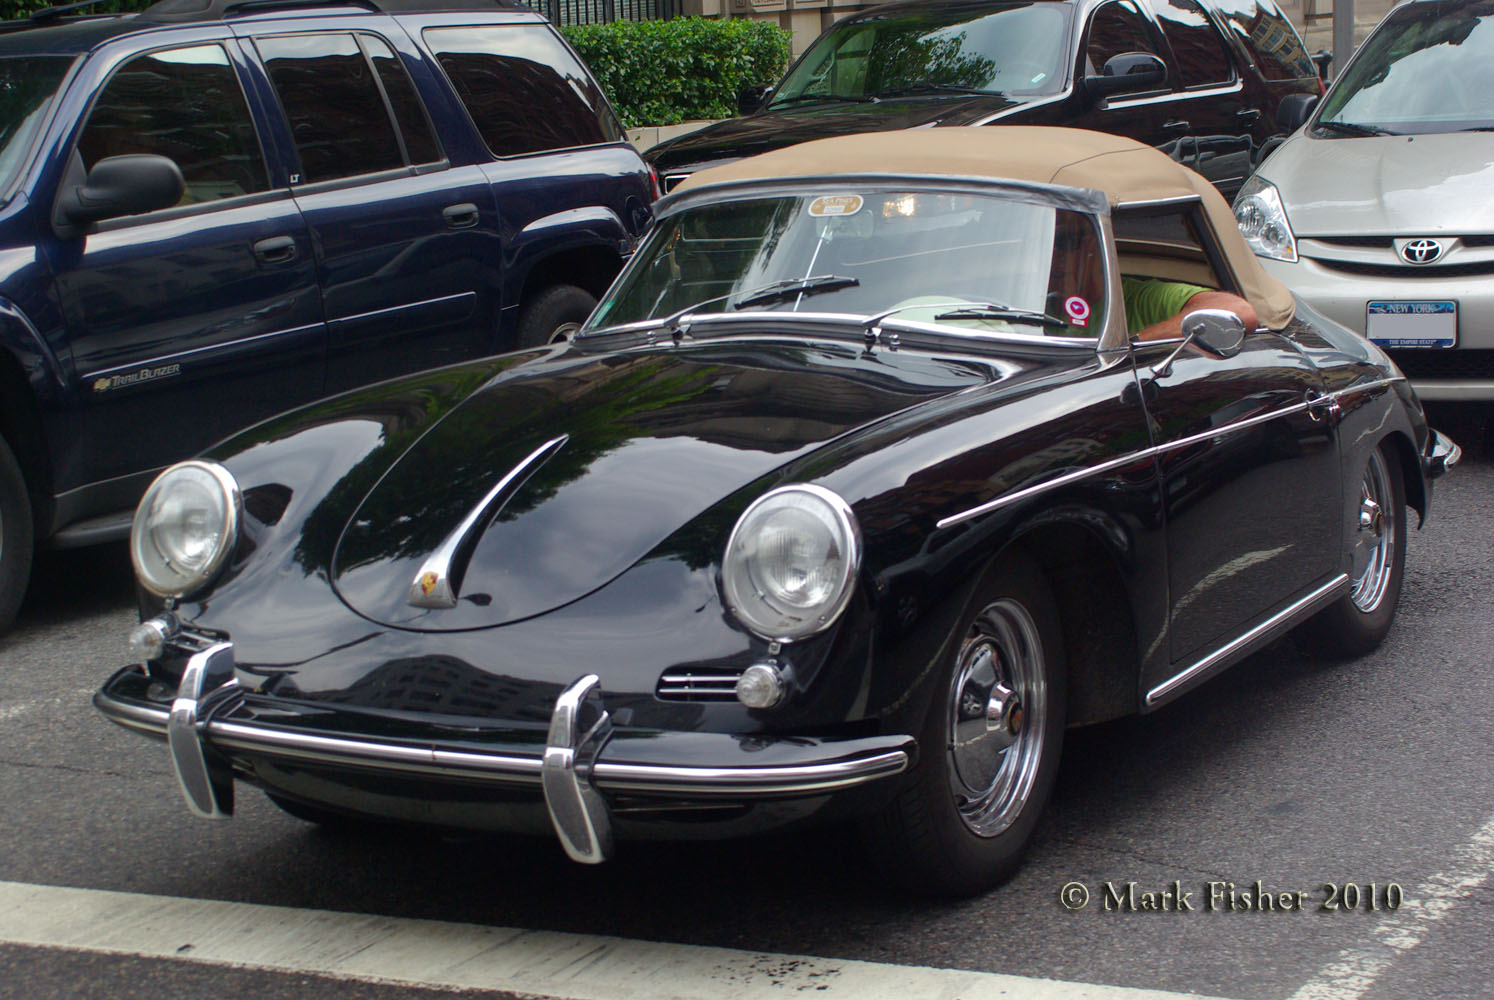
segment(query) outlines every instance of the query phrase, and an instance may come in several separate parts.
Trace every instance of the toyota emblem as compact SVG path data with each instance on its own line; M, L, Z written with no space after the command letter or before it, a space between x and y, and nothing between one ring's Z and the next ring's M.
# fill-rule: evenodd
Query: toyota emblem
M1428 238L1409 240L1400 247L1400 256L1408 263L1416 265L1423 265L1435 262L1443 255L1444 247L1440 241Z

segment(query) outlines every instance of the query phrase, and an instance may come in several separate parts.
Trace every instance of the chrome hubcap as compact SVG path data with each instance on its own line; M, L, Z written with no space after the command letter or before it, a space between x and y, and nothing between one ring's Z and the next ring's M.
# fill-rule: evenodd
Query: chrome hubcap
M948 748L950 786L962 819L971 831L983 837L995 836L1013 824L1030 795L1040 760L1046 697L1042 648L1035 623L1021 603L1005 598L986 607L977 618L960 650L949 699L950 742Z
M1350 598L1359 610L1366 613L1374 611L1384 598L1390 580L1397 541L1395 520L1387 516L1385 505L1392 501L1393 494L1388 470L1380 453L1376 451L1369 457L1362 483L1357 529L1353 552L1353 585Z

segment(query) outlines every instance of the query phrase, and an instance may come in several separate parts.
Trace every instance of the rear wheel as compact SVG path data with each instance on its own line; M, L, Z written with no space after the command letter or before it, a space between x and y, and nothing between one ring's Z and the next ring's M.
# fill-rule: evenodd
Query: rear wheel
M1333 656L1359 656L1374 650L1388 633L1398 604L1405 556L1406 514L1403 479L1396 451L1385 442L1369 454L1359 484L1354 534L1350 541L1352 562L1350 591L1308 623L1303 635L1319 652Z
M944 669L920 737L919 759L902 794L867 826L873 851L885 859L887 871L913 891L966 897L989 888L1014 872L1034 830L1056 776L1064 728L1065 674L1057 614L1047 583L1029 559L1012 556L990 574L958 628L951 661Z
M8 629L12 623L26 591L32 562L34 544L32 514L25 482L7 442L0 437L0 634Z
M582 325L596 305L595 297L582 288L567 284L559 284L547 288L532 299L524 308L519 321L518 344L519 348L531 348L569 339Z

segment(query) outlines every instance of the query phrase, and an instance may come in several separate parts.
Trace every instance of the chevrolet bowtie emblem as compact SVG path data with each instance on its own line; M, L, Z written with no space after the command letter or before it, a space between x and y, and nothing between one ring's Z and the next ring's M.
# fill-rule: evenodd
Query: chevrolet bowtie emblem
M438 575L433 572L427 572L421 575L419 582L420 589L423 595L428 596L432 593L438 581Z

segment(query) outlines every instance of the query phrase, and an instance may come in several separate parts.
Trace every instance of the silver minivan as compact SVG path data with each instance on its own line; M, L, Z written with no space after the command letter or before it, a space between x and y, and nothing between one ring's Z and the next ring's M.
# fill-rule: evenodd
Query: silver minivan
M1374 31L1315 109L1304 102L1307 124L1279 146L1241 190L1233 205L1243 233L1269 273L1283 281L1314 308L1386 348L1425 400L1494 400L1494 106L1494 0L1412 0L1395 8Z

